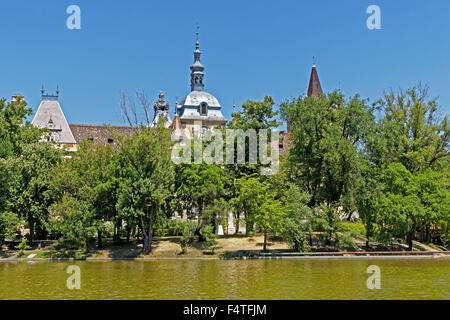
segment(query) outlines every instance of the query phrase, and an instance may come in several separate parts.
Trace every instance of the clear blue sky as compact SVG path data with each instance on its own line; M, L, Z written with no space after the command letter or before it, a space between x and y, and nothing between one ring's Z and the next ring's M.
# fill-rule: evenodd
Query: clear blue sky
M164 90L173 110L176 97L180 99L189 92L189 67L193 60L196 22L200 23L200 42L202 53L202 63L206 66L205 90L215 95L222 104L225 116L230 118L234 101L239 106L247 99L258 100L271 94L277 103L305 94L313 57L317 56L318 69L323 88L327 91L339 88L347 95L358 93L373 101L387 89L407 88L420 82L429 85L431 96L438 97L443 114L450 112L450 0L421 1L405 0L388 1L340 0L291 1L241 0L213 1L209 0L189 1L168 0L164 1L47 0L33 1L2 1L0 5L0 97L10 98L13 93L22 93L34 111L39 106L41 85L53 92L59 84L61 91L60 100L69 123L104 124L124 124L119 105L121 90L132 94L136 89L144 89L151 100L156 100L160 90ZM82 30L68 30L66 26L66 8L73 3L79 5L82 13ZM368 30L366 26L366 9L371 3L381 7L382 30Z

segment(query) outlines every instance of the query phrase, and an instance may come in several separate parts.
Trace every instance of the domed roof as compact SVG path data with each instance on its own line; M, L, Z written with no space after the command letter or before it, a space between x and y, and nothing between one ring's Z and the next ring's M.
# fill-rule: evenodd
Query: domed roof
M219 101L214 96L207 92L203 91L192 91L181 101L180 105L183 106L196 106L196 107L201 105L201 103L207 103L208 107L216 107L220 108L221 107Z

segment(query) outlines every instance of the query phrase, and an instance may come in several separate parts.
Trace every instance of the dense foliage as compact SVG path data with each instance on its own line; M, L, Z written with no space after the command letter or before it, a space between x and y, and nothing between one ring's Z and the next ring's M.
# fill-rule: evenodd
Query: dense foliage
M273 129L279 126L278 112L290 125L288 152L281 157L280 171L272 176L262 176L259 169L261 163L244 165L195 163L174 164L171 158L172 143L169 132L161 122L157 129L138 128L133 136L123 136L114 132L116 144L105 146L86 141L78 146L78 152L70 154L50 142L40 142L47 133L24 121L32 113L23 100L11 102L0 100L0 243L27 234L28 240L43 239L57 240L59 247L88 250L96 242L97 247L103 247L103 238L111 238L114 243L132 239L142 239L142 253L151 253L153 236L181 236L182 253L187 253L187 245L194 236L203 242L203 248L214 251L219 224L226 228L230 211L238 232L245 225L247 235L259 233L264 235L263 249L268 250L268 235L281 235L295 251L308 251L314 244L313 238L322 239L324 244L340 249L356 250L355 238L366 239L366 244L373 240L388 244L394 240L405 241L411 251L414 239L446 246L449 236L450 208L449 124L447 116L439 117L438 102L427 98L426 91L419 87L395 94L391 92L371 105L357 95L347 100L339 91L318 97L302 97L281 103L279 112L272 98L267 96L263 101L247 101L228 124L229 129ZM249 144L248 140L242 145L248 158ZM174 215L183 217L183 221L173 220Z

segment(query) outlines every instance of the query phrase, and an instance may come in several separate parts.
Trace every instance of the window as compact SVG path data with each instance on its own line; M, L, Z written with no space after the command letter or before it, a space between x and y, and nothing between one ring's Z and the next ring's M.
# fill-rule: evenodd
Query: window
M206 103L202 103L201 106L201 115L207 115L207 105Z

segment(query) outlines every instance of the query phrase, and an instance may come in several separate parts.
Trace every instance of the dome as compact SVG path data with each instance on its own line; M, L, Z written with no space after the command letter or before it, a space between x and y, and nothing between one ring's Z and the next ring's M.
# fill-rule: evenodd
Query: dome
M201 105L201 103L207 103L208 107L215 107L219 108L221 107L218 100L212 95L211 94L204 91L192 91L181 101L180 105L185 106L193 106L197 107Z

